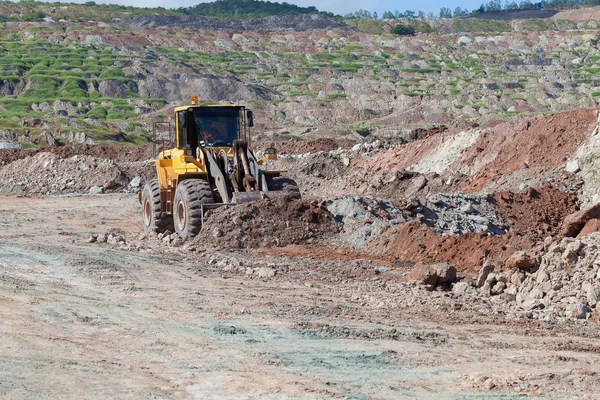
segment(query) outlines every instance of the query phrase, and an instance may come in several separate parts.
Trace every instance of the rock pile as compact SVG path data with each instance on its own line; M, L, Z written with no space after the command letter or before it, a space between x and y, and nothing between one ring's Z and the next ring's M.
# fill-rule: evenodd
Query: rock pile
M506 261L504 266L491 262L486 263L475 280L468 279L454 284L453 290L456 295L474 298L488 298L495 310L517 317L551 320L562 318L581 319L592 319L597 323L600 317L600 233L596 232L582 238L565 238L557 241L547 240L543 247L529 252L521 251L516 253Z
M497 216L487 197L459 193L454 194L436 194L429 196L417 216L423 223L434 228L436 232L441 235L461 235L467 233L485 232L491 235L502 235L506 233L507 229L506 223Z
M129 183L140 186L141 182L133 178L147 175L148 162L129 163L124 167L114 161L82 155L76 155L69 158L63 159L52 153L39 153L33 156L18 160L7 165L0 170L0 193L9 194L62 194L89 193L90 189L94 188L93 193L102 193L106 191L137 190Z
M345 243L354 248L361 248L374 236L378 234L385 228L407 221L408 219L400 209L390 201L375 198L366 196L358 196L342 195L330 200L326 200L327 208L334 218L340 225L343 235Z

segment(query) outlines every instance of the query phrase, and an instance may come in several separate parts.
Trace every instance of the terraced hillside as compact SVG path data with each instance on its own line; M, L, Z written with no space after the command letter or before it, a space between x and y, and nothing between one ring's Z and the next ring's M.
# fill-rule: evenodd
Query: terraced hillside
M321 16L273 17L250 24L223 24L201 17L178 17L174 11L110 7L111 12L103 12L109 6L23 3L3 3L0 13L5 19L0 47L0 140L28 145L58 144L75 141L92 142L121 141L137 143L148 141L152 120L166 118L168 108L198 94L203 101L242 101L258 111L259 131L282 140L307 133L404 136L415 129L441 125L466 125L522 115L549 113L584 107L595 107L600 97L600 56L595 21L559 20L561 12L550 19L504 21L468 20L439 20L423 22L433 31L405 38L386 33L392 21L372 21L382 34L367 33ZM46 16L42 22L22 22L37 11ZM183 18L185 28L173 23L173 18ZM366 25L349 21L364 31Z

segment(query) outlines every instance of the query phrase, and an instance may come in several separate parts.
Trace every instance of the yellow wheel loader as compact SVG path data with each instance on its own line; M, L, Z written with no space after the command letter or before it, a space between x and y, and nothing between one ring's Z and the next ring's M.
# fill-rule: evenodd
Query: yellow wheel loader
M277 158L273 150L259 161L250 147L250 129L253 125L253 112L240 105L199 105L195 95L191 105L174 108L175 148L160 152L155 159L157 178L148 182L139 194L139 200L143 208L143 225L145 230L159 233L172 230L185 240L196 236L203 225L205 211L219 206L251 202L267 198L284 197L291 199L300 199L300 192L294 180L280 176L284 171L266 171L259 168L265 160Z

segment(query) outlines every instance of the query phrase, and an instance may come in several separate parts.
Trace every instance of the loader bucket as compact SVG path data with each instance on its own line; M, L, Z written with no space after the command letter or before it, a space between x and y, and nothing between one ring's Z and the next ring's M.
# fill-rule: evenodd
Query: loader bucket
M265 192L257 191L251 191L249 192L237 192L233 194L232 199L232 204L237 204L248 203L257 201L268 198L262 194Z
M237 192L233 194L232 200L232 204L237 204L248 203L257 201L265 199L269 199L273 200L279 198L285 198L294 199L294 194L287 191L252 191L250 192Z

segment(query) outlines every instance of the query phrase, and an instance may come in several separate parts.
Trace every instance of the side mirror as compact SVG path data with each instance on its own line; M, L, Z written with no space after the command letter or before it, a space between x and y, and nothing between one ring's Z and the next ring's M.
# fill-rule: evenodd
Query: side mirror
M251 110L247 110L246 113L246 117L247 125L248 127L252 127L254 126L253 113Z

